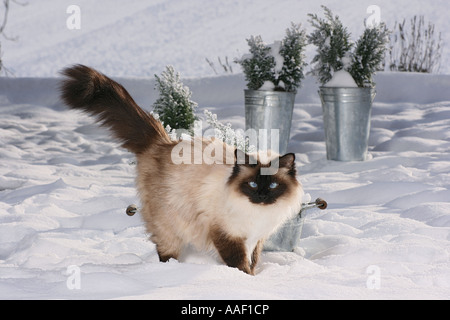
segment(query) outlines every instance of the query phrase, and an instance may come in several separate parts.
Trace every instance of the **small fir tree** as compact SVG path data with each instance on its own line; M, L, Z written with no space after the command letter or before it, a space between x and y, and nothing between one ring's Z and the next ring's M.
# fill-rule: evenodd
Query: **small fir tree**
M301 24L296 24L292 23L291 28L286 30L286 35L283 41L279 52L284 61L282 70L275 84L280 85L281 80L284 84L285 90L289 92L296 92L301 82L304 78L303 70L306 64L305 59L304 49L306 46L306 33L304 29L301 29Z
M373 80L374 73L383 69L383 65L385 54L389 40L389 32L384 23L381 23L375 26L366 28L361 36L356 43L354 53L352 59L352 64L348 71L352 76L356 83L360 87L373 87L375 84Z
M308 41L318 47L317 52L312 61L312 74L318 77L319 81L323 84L327 82L332 78L333 72L343 69L344 65L342 60L348 53L351 49L353 45L350 40L350 34L340 21L338 16L333 16L331 10L325 6L322 6L325 12L325 19L320 18L315 14L307 14L310 18L309 22L315 29L311 34L307 36Z
M248 153L249 152L255 152L256 148L250 144L249 137L245 136L243 132L233 129L231 123L224 124L219 121L216 114L214 114L208 110L204 110L204 114L206 118L206 122L214 129L215 138L220 140L231 146L235 146L236 148Z
M249 47L250 55L246 55L241 59L234 62L241 64L244 72L247 83L247 87L252 90L257 90L267 81L275 81L273 70L275 66L275 61L274 57L270 55L271 48L265 44L260 36L251 36L247 41Z
M344 69L349 72L359 87L374 87L373 76L377 70L381 70L389 38L389 33L384 22L374 26L366 27L362 35L355 44L350 41L350 34L340 21L338 16L334 16L329 8L322 6L325 12L325 19L320 18L315 14L307 14L310 18L310 22L315 29L308 37L308 41L317 47L317 52L312 61L313 66L311 72L314 75L318 77L319 81L323 84L327 83L332 77L334 72Z
M292 92L296 92L301 83L301 81L304 77L303 70L306 65L304 51L306 44L306 35L300 24L296 24L292 23L291 28L286 30L286 34L282 41L276 42L271 45L266 45L259 34L257 37L252 36L247 40L250 54L245 55L240 59L234 61L242 66L247 84L248 89L254 90L258 90L267 82L272 82L276 90Z
M154 109L154 113L158 114L160 121L165 125L172 129L182 129L192 131L195 119L197 119L194 112L197 105L191 98L192 93L188 87L183 85L180 79L180 74L171 66L167 66L160 76L155 75L156 81L155 87L159 90L160 95L153 105Z

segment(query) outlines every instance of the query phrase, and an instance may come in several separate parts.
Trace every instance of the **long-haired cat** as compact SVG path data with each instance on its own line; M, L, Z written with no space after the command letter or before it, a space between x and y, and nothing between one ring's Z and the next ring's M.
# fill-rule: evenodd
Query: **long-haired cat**
M177 259L185 246L192 246L201 251L216 250L221 258L228 266L237 268L249 274L253 274L261 252L264 240L287 220L299 212L303 190L296 178L295 156L291 153L282 156L273 153L269 159L264 159L258 154L246 154L218 140L197 137L193 140L172 141L159 121L139 107L125 89L118 83L91 68L81 65L77 65L61 71L65 78L61 85L61 95L64 102L72 109L79 109L95 117L100 124L109 128L115 137L121 141L123 147L136 154L137 162L137 174L136 183L141 202L141 213L147 230L156 246L160 261L166 261L171 258ZM173 163L172 158L174 148L182 152L192 145L204 151L212 148L223 150L223 161L218 163L216 158L212 159L214 152L204 152L202 164ZM271 175L263 175L260 169L278 167ZM238 161L242 157L245 161Z

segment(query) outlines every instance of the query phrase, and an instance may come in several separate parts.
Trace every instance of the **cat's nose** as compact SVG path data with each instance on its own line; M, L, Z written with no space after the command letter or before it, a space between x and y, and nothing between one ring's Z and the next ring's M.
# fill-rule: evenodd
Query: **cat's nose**
M268 199L268 195L264 194L259 194L258 197L260 201L263 201Z

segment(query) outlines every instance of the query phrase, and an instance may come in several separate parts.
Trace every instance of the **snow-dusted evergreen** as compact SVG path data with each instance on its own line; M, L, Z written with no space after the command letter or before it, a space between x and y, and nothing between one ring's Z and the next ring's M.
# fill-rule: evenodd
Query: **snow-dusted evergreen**
M306 44L306 35L305 30L301 28L301 25L292 23L291 28L286 30L286 35L282 42L282 44L279 53L283 59L283 66L281 71L278 76L278 84L282 82L286 91L291 92L296 92L301 82L304 78L304 74L303 70L306 64L304 51Z
M306 44L306 35L305 30L301 28L301 24L292 23L290 28L286 29L286 35L282 41L277 41L272 44L268 45L264 43L261 36L252 36L247 40L249 47L249 54L244 55L241 59L236 59L235 62L240 64L243 69L247 83L248 89L255 90L261 89L261 87L268 88L267 83L269 82L273 84L273 89L280 91L296 92L299 87L304 76L303 70L306 65L304 51Z
M244 132L241 130L233 130L231 123L224 124L219 121L217 115L212 113L208 110L204 110L204 116L205 114L207 124L214 130L214 137L223 141L229 145L234 146L239 149L245 152L253 152L257 149L252 145L250 145L249 138L245 136Z
M315 29L312 33L307 36L308 42L316 46L317 48L317 53L312 60L311 64L312 68L311 73L318 77L320 83L324 84L331 79L334 72L342 69L344 65L342 60L348 51L349 52L352 46L350 38L350 34L347 29L342 24L338 16L334 17L330 9L325 6L321 6L324 10L325 19L318 17L317 14L307 14L310 18L309 22Z
M381 70L389 38L388 39L389 32L383 22L373 26L366 27L363 33L356 43L352 42L348 30L343 25L338 16L334 16L331 10L325 6L322 6L325 18L321 18L316 14L308 14L311 25L315 28L313 32L307 36L309 42L317 47L317 52L312 61L312 68L311 73L318 77L320 83L323 85L332 79L333 74L338 71L343 70L348 71L359 87L374 87L373 76L377 70Z
M156 88L159 92L159 97L153 105L154 109L153 108L154 113L158 114L160 120L170 132L170 129L182 129L191 131L193 129L194 121L197 119L195 115L195 108L197 107L197 103L191 100L192 93L188 87L183 85L180 79L180 73L175 71L174 67L169 65L170 66L166 66L166 70L162 72L161 76L155 75L156 81Z
M252 90L257 90L267 81L274 81L273 70L275 66L275 59L269 54L270 48L263 42L262 38L259 34L258 36L252 36L247 40L249 47L250 55L244 55L242 58L235 61L241 65L243 69L247 83L247 87Z
M366 28L361 37L357 40L352 58L353 60L350 69L348 70L356 82L359 87L374 87L373 75L374 75L376 71L381 71L383 68L383 63L389 40L389 32L383 22L375 26Z
M154 118L162 123L171 139L175 141L179 139L190 138L195 134L202 130L202 125L195 113L197 103L191 100L192 93L189 87L184 85L180 79L180 74L176 72L173 66L167 66L165 71L159 76L155 75L156 81L156 86L161 96L154 102L154 109L151 113ZM229 145L234 146L246 152L251 152L255 151L255 147L250 145L248 137L245 136L243 130L233 130L231 123L224 124L219 121L217 115L207 110L204 110L205 119L207 124L214 130L214 137L223 141Z

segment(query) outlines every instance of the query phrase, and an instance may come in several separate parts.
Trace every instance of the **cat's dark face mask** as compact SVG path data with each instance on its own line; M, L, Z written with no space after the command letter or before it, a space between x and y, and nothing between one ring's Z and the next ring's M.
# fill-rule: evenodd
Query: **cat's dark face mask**
M289 193L290 189L294 187L297 183L295 165L295 156L292 152L274 159L268 164L263 164L258 160L246 154L239 154L240 150L235 152L236 160L232 174L229 179L229 184L237 184L237 188L241 194L246 196L251 203L265 205L273 204L280 198Z

